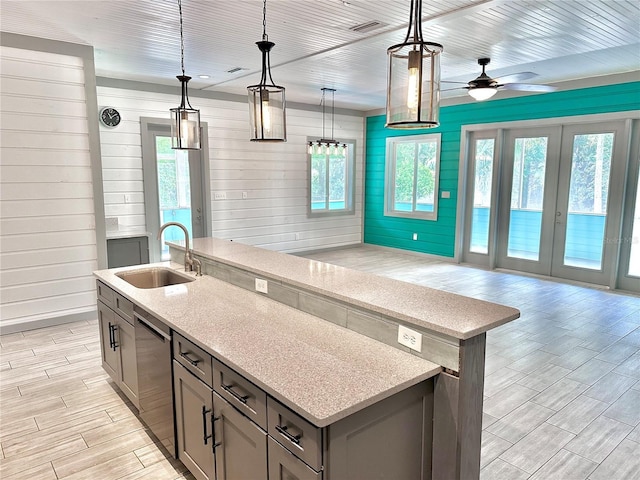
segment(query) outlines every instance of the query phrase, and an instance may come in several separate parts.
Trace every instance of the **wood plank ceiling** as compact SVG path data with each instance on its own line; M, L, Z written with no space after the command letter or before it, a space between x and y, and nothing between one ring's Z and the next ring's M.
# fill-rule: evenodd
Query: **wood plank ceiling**
M634 0L423 0L423 29L425 40L443 44L442 81L468 82L481 73L476 59L488 55L492 60L487 70L492 77L523 71L533 71L540 75L530 83L554 83L633 72L640 80L640 2ZM336 88L336 106L366 110L384 108L386 81L386 48L405 39L410 0L269 0L267 4L267 31L270 40L276 43L271 55L273 79L287 88L287 100L318 105L322 87ZM103 77L176 85L175 75L180 73L179 26L177 0L125 0L115 1L83 0L61 1L1 0L1 31L95 46L96 73ZM208 73L209 79L194 78L191 85L195 88L245 95L247 86L259 81L260 54L255 44L262 36L262 0L183 0L186 73L192 76ZM372 21L379 22L379 27L365 32L354 31L353 27ZM444 92L443 96L466 96L465 89Z

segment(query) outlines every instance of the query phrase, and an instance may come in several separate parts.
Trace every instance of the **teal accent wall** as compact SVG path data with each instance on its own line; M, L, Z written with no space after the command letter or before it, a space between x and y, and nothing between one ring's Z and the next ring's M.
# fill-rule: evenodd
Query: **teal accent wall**
M440 113L440 127L432 129L410 130L393 130L384 128L385 115L368 117L366 125L366 152L365 169L364 242L448 257L454 256L458 190L458 173L460 153L461 130L464 125L517 121L626 111L640 109L640 82L627 83L482 102L477 102L461 105L442 107ZM448 199L439 198L438 217L437 221L384 217L384 194L386 138L394 136L417 135L426 133L441 133L440 192L449 191L452 196ZM418 241L412 240L413 233L418 233Z

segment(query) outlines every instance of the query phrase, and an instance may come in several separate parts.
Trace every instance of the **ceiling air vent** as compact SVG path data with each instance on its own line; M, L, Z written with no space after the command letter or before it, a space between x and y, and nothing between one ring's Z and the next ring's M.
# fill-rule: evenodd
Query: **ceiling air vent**
M239 67L235 67L231 69L226 72L232 74L245 70L248 70L245 68Z
M388 24L386 24L379 21L369 21L349 28L349 30L361 33L366 33L379 28Z

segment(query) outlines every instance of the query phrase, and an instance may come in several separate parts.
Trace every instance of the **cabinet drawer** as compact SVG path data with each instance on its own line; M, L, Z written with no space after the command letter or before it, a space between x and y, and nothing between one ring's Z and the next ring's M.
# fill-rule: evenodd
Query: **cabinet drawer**
M216 392L234 406L241 412L265 430L267 429L266 397L266 393L246 379L214 358L213 362L214 370L213 388Z
M98 300L102 301L106 305L112 308L115 308L115 292L111 288L107 286L103 283L99 281L96 281L97 295Z
M187 369L211 388L213 385L212 358L209 354L199 347L176 332L173 337L173 357Z
M114 305L113 307L118 314L129 323L134 326L133 311L133 303L118 293L113 291L114 299Z
M321 470L322 462L322 430L318 428L269 396L267 402L268 424L268 433L286 448L310 466L316 470Z
M322 472L316 472L269 436L268 443L268 450L269 480L322 480Z

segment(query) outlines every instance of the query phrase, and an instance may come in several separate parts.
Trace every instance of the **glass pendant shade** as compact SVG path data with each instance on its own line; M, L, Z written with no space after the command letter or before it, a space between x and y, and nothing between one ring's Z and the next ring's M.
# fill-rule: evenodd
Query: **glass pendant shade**
M442 46L438 44L424 42L420 43L407 43L393 46L388 49L388 80L387 103L387 118L386 127L402 129L438 127L439 123L440 83L440 55L442 51Z
M411 15L408 31L404 42L388 48L388 82L387 86L386 127L400 129L425 128L437 127L439 123L440 83L440 56L443 50L443 45L423 41L421 27L421 0L411 0Z
M275 85L271 77L269 53L275 43L264 40L256 43L262 53L262 76L259 84L247 87L250 112L251 141L280 142L286 141L285 87ZM267 77L272 83L267 85Z
M494 96L497 92L497 87L479 87L477 88L469 88L468 92L470 96L474 98L475 100L480 101L486 100Z
M200 113L198 109L193 109L189 103L187 92L187 83L191 77L181 75L176 77L179 79L182 85L182 101L179 107L170 109L171 113L171 127L172 149L201 149L200 134Z

